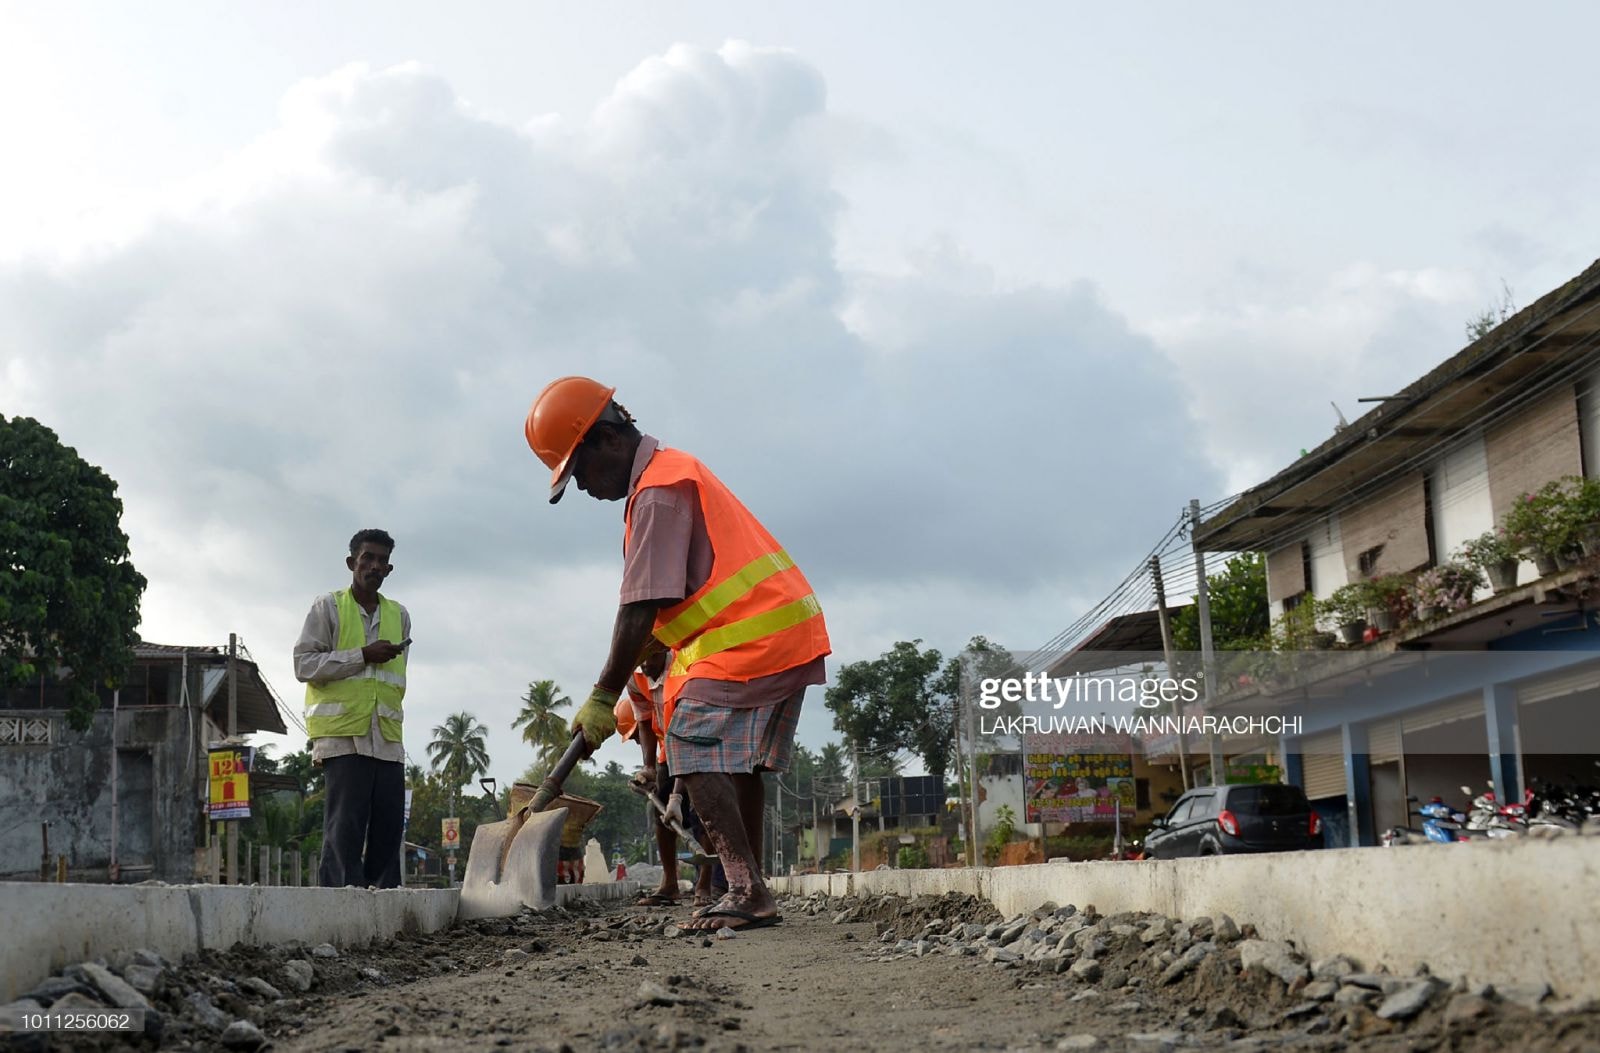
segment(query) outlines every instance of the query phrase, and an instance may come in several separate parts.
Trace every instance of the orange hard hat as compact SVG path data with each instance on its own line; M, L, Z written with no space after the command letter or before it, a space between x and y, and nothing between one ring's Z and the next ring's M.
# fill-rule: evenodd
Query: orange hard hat
M610 406L615 389L585 377L569 376L550 382L533 401L525 421L525 437L531 449L552 472L551 504L559 500L571 476L574 453L588 431Z
M632 702L628 697L624 696L617 701L614 707L614 714L617 732L622 740L626 741L632 739L637 729L637 720Z

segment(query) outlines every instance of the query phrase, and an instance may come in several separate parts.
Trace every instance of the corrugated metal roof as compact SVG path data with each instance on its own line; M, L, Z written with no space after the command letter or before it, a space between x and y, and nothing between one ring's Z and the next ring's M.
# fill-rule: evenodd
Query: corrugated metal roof
M1594 357L1600 334L1600 262L1530 305L1304 455L1301 459L1254 487L1197 527L1196 546L1208 551L1255 551L1319 520L1333 510L1356 500L1362 488L1389 485L1392 481L1383 470L1409 461L1467 432L1491 406L1561 370Z
M172 645L140 640L134 647L135 659L142 661L181 660L186 654L190 661L207 667L207 675L203 680L204 708L218 726L226 728L228 705L225 674L227 655L225 647L205 645ZM288 729L279 710L279 703L254 662L242 655L237 660L237 726L239 735L260 732L287 734Z

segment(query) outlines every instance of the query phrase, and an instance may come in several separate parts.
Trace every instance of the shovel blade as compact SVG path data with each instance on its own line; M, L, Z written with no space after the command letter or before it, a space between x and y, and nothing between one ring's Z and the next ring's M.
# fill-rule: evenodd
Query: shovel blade
M562 829L568 812L564 807L548 811L526 815L525 822L514 818L477 827L470 849L458 907L458 920L513 916L526 907L540 911L556 904L557 865Z

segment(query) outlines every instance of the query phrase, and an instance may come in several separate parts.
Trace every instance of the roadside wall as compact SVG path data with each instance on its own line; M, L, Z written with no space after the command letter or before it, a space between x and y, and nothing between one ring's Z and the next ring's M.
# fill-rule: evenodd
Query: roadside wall
M1440 977L1501 984L1549 983L1559 994L1600 998L1600 837L1571 837L1548 840L1525 839L1454 846L1414 846L1397 849L1345 849L1169 861L1067 863L969 870L882 871L776 879L774 886L800 895L819 890L834 895L970 893L988 899L1007 917L1050 903L1094 906L1099 912L1152 911L1183 919L1227 913L1240 923L1253 923L1263 938L1289 940L1311 958L1346 952L1370 968L1383 963L1398 971L1423 961Z
M0 745L0 801L6 802L7 823L0 824L0 880L39 876L42 850L40 822L49 822L50 866L58 855L65 855L72 875L108 880L112 838L111 767L113 713L98 710L89 729L81 734L67 729L64 712L56 710L0 710L0 721L26 722L37 731L32 738ZM148 878L170 881L192 881L199 809L198 774L205 760L190 750L189 712L179 707L124 707L116 714L118 859L127 881Z

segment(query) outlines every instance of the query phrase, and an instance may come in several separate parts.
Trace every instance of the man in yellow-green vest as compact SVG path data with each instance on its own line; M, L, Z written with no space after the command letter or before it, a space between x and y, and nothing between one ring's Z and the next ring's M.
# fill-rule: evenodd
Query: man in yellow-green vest
M393 539L384 530L365 529L352 536L346 563L352 574L351 586L318 597L307 616L293 653L297 678L306 684L305 715L314 761L324 767L325 805L319 884L327 887L358 886L395 887L399 885L404 802L403 702L411 620L404 606L378 592L392 568Z

